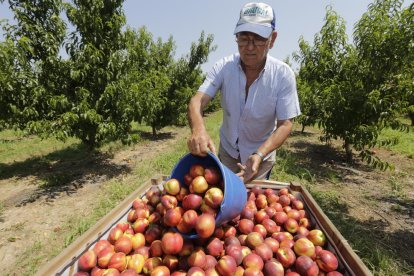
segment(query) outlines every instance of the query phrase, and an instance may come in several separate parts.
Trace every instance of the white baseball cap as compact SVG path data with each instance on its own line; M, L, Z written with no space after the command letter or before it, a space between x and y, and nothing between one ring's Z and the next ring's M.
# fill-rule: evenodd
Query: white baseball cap
M268 5L264 3L260 3L252 2L247 4L243 6L240 13L240 17L235 29L234 34L241 32L252 32L257 34L265 38L269 37L275 28L275 15L273 9Z

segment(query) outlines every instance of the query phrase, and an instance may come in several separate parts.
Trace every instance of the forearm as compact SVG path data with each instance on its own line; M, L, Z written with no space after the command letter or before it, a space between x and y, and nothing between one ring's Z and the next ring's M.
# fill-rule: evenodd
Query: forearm
M206 100L206 96L199 92L196 95L191 98L188 109L188 118L190 127L192 132L205 131L205 128L203 116L203 111L207 103L208 97Z
M188 111L188 117L190 128L192 132L197 131L204 131L205 129L203 117L203 111L200 104L198 102L191 100L190 103Z
M203 111L206 106L211 99L211 97L201 92L197 92L197 93L190 101L188 108L188 115L189 123L191 130L191 134L188 140L188 147L191 153L195 155L204 156L211 150L214 154L216 153L214 143L208 134L205 127L203 116Z
M272 133L272 134L257 150L265 156L269 154L271 152L278 148L283 144L290 134L292 129L292 121L290 120L284 120L279 122L276 131Z

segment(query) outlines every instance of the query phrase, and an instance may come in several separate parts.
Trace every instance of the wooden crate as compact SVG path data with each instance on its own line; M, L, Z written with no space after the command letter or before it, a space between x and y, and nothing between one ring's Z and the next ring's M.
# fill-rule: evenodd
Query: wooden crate
M152 178L141 185L123 201L109 213L101 219L91 228L55 257L39 270L36 275L42 276L49 275L56 275L71 276L77 271L77 260L87 250L93 248L94 244L101 239L106 239L110 230L118 223L126 220L128 212L131 210L132 202L136 197L144 197L146 191L153 186L157 186L161 189L164 182L168 176L159 175ZM302 199L313 223L326 234L328 241L328 249L335 253L338 257L340 270L346 275L354 275L359 276L372 274L352 249L348 243L329 219L324 213L307 190L298 183L288 183L265 180L256 180L246 185L248 189L256 185L265 188L270 188L276 190L286 187L298 198Z

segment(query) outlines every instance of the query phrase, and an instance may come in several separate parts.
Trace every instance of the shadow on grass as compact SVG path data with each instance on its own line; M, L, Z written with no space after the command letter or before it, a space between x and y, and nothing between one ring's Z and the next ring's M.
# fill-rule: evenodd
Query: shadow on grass
M131 133L136 134L144 140L155 141L160 141L167 140L171 139L175 137L175 134L171 132L159 132L155 135L152 134L152 132L139 130L135 130Z
M94 184L97 180L108 179L130 171L129 167L121 164L114 164L108 161L113 155L96 151L89 151L84 145L78 144L38 157L33 157L20 162L15 162L11 164L4 164L0 163L0 179L32 177L40 180L40 184L35 187L28 187L26 196L24 193L16 198L6 200L5 204L22 205L35 201L40 198L44 198L48 201L51 201L62 193L70 194L74 193L86 183Z
M358 173L358 171L367 172L372 171L372 168L365 164L358 161L352 164L346 163L345 153L325 144L317 144L311 141L305 141L306 138L315 135L307 133L301 134L301 132L294 134L305 139L300 139L290 143L290 147L295 149L295 152L282 148L277 151L277 158L276 167L282 161L283 169L288 173L303 179L304 175L306 175L313 178L329 180L333 178L337 179L338 182L343 180L343 177L352 173ZM309 181L312 180L307 177L304 178Z
M390 233L385 230L387 223L385 220L371 220L362 222L348 215L347 204L340 204L338 198L325 193L312 193L312 195L319 205L344 237L350 244L353 249L361 258L370 270L377 272L382 268L382 263L387 259L393 262L397 260L400 264L393 264L396 269L401 269L399 272L409 273L407 275L414 272L414 233L406 230L402 227L401 230ZM392 275L387 273L395 273L395 271L388 271L385 275Z

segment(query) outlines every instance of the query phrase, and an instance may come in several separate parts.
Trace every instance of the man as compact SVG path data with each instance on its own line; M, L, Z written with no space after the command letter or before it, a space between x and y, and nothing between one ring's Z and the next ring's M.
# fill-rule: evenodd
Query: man
M215 64L196 94L190 100L188 114L192 133L188 141L188 146L191 153L195 155L204 156L210 151L216 153L215 145L206 130L202 115L204 109L217 92L221 90L221 103L223 111L223 121L220 130L220 138L219 157L222 163L242 178L246 183L253 179L261 179L268 178L275 161L275 150L281 146L290 134L292 127L292 119L300 114L300 110L296 87L295 75L288 65L268 55L269 51L273 46L277 36L275 29L275 17L273 9L269 5L262 3L248 3L241 10L240 17L234 32L238 46L239 53L223 58Z

